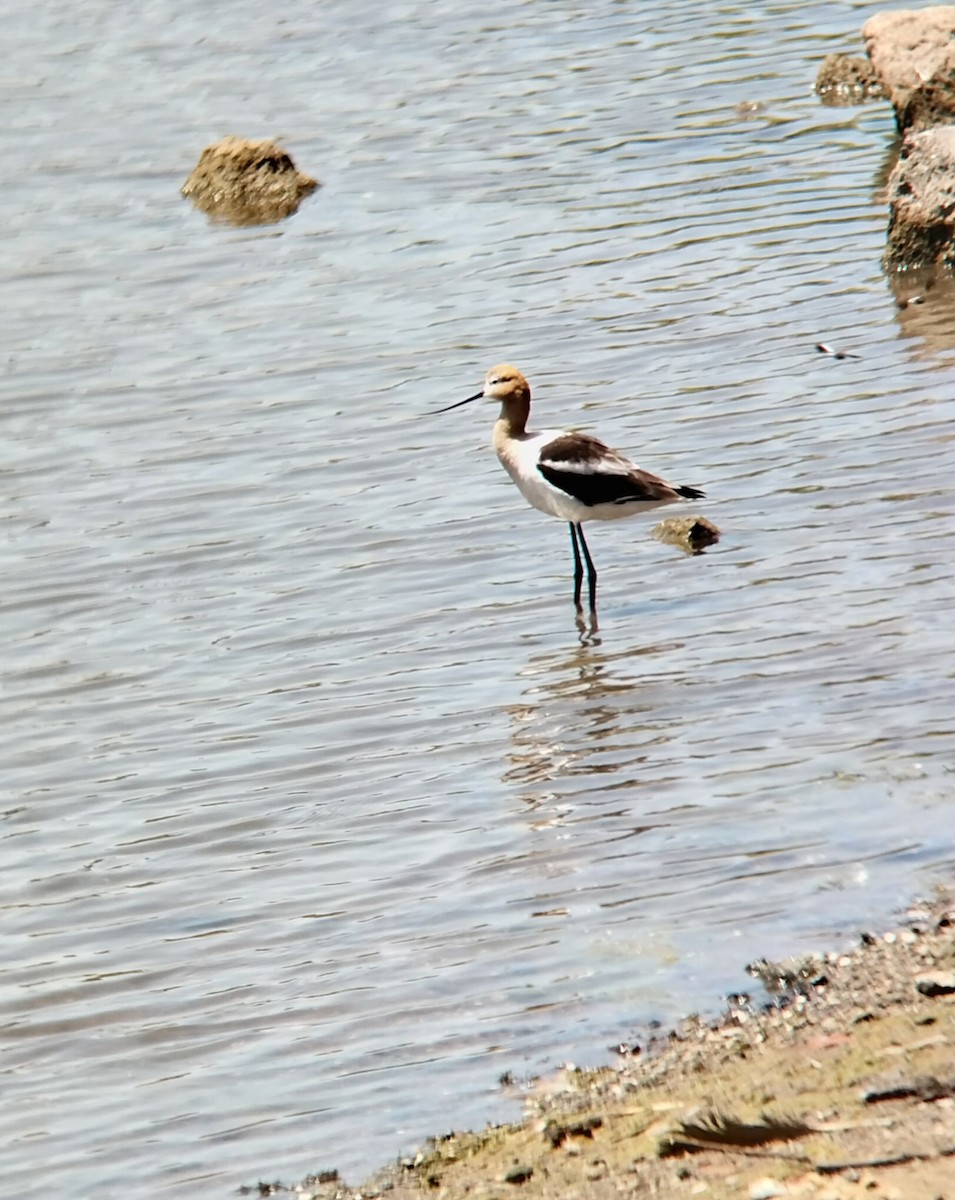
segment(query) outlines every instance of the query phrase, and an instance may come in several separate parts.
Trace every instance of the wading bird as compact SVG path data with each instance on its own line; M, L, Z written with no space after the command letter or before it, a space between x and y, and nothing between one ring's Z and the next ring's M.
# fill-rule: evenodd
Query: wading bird
M700 499L705 493L691 486L673 484L640 468L590 434L557 430L530 432L526 428L531 406L531 391L526 377L513 366L502 364L488 370L482 391L436 412L443 413L482 398L500 402L500 412L493 428L492 444L502 465L528 502L540 511L569 522L574 559L574 604L580 613L584 561L587 567L590 613L595 618L597 574L583 533L582 522L590 520L609 521L623 518L683 499Z

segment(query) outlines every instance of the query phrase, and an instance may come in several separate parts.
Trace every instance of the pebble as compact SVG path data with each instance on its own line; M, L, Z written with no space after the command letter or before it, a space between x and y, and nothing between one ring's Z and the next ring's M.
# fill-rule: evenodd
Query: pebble
M788 1189L778 1181L770 1178L766 1178L752 1182L748 1194L750 1200L773 1200L773 1198L788 1195Z
M604 1178L607 1173L607 1164L602 1160L592 1160L590 1166L585 1175L586 1179L590 1182L596 1182Z
M937 971L923 974L916 977L915 984L916 989L920 994L931 997L955 993L955 971Z

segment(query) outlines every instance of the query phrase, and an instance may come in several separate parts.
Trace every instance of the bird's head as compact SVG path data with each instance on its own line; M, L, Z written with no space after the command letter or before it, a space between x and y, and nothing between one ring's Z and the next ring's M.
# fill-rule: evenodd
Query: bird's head
M435 412L442 413L483 398L500 403L504 407L515 405L530 405L530 387L526 378L518 369L508 364L500 364L491 368L486 374L483 389L475 394Z

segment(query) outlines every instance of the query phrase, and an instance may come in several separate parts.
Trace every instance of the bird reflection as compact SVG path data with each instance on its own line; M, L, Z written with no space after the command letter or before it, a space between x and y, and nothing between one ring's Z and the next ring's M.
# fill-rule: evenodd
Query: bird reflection
M533 810L555 802L559 795L553 785L575 779L580 781L568 790L587 790L589 778L600 777L602 789L624 786L620 780L608 784L607 776L629 775L627 786L637 786L634 769L647 760L647 748L669 740L672 721L654 716L655 677L647 669L645 658L671 652L674 643L635 647L628 652L611 653L587 643L532 659L521 673L527 683L522 701L506 708L513 720L512 745L503 782L520 786L522 800ZM627 660L640 657L640 671L626 672ZM667 691L672 696L673 677L666 673Z

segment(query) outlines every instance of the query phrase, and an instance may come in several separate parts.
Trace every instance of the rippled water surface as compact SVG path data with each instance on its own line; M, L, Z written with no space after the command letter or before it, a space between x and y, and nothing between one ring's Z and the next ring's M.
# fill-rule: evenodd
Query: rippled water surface
M810 90L822 54L857 47L855 32L875 5L507 2L202 4L45 3L5 12L2 369L2 871L3 933L0 1141L7 1192L107 1197L172 1195L198 1179L223 1196L242 1184L336 1165L353 1179L437 1129L510 1115L496 1078L607 1057L607 1044L740 987L748 958L827 946L880 919L953 866L955 325L943 291L901 311L878 269L886 219L878 194L893 136L889 108L823 109ZM647 467L708 490L700 510L725 531L719 547L691 559L649 537L653 518L593 528L589 541L601 571L601 633L581 642L573 621L567 529L526 507L487 449L490 407L423 416L474 391L489 364L505 359L531 376L538 422L592 426ZM278 137L324 186L284 225L252 230L212 224L177 195L203 144L227 133ZM820 340L862 355L838 360L814 350Z

